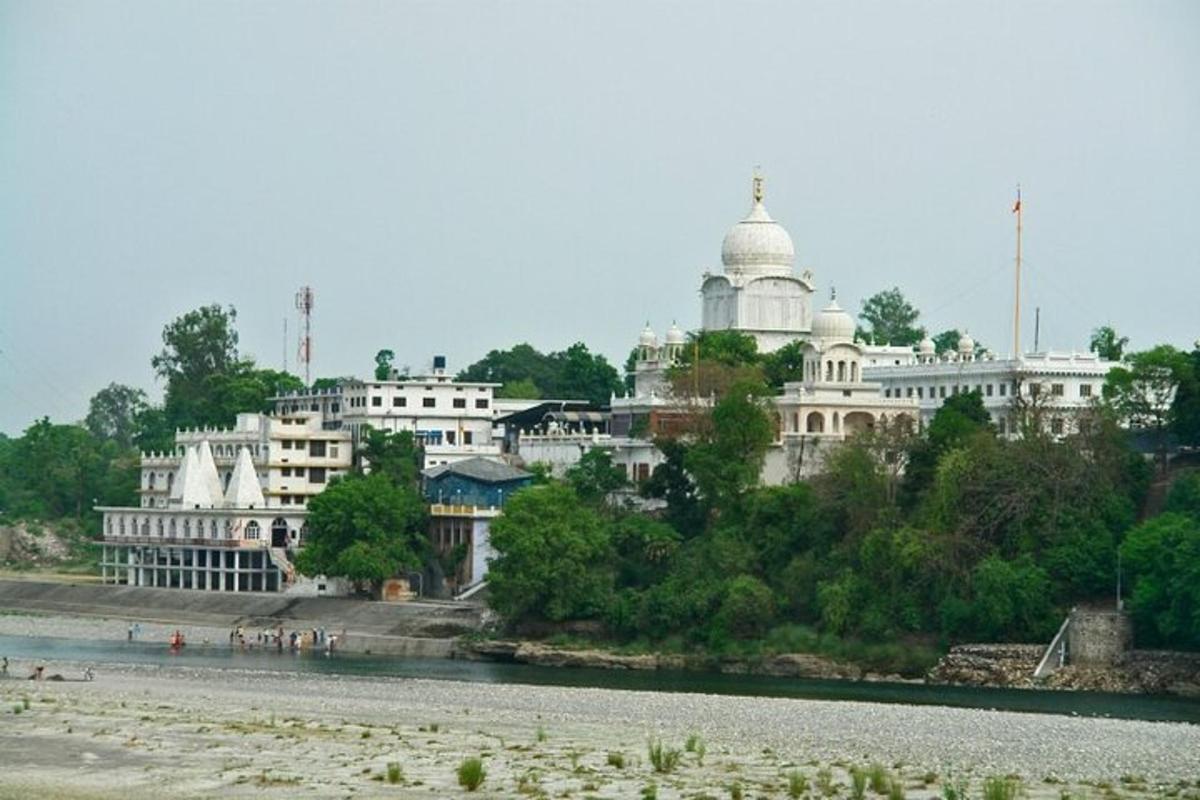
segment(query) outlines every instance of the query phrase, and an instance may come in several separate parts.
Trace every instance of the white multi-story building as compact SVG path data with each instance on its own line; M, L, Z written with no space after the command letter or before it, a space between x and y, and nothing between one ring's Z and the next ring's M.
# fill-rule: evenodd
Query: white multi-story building
M390 380L344 380L332 391L287 393L273 398L277 414L296 413L306 409L320 414L322 428L346 431L357 443L367 427L390 432L409 431L424 448L426 469L474 457L499 459L502 447L493 437L494 391L500 384L456 381L445 371L444 359L438 357L430 375Z
M277 416L249 413L238 414L234 426L227 429L180 430L176 432L174 453L143 453L141 460L140 506L147 508L165 508L187 448L206 442L222 487L228 487L241 450L246 449L252 461L268 507L305 507L309 498L321 492L331 478L346 472L352 465L352 441L348 432L323 428L321 414L306 410L296 410Z
M965 392L979 392L999 434L1011 436L1020 433L1015 413L1022 407L1037 410L1047 431L1055 437L1071 433L1080 412L1094 405L1100 397L1106 375L1116 364L1092 354L1045 352L1024 354L1016 358L996 358L989 354L978 355L970 335L962 334L956 352L937 354L932 340L925 339L905 362L864 366L864 376L882 386L885 397L917 401L923 421L929 421L947 398Z

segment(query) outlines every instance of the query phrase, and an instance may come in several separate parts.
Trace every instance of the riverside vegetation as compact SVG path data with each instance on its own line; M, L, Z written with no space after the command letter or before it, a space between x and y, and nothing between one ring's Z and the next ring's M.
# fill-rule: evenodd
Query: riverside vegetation
M637 491L666 505L661 514L645 515L606 501L631 489L603 453L591 452L561 481L547 479L513 496L493 529L492 604L512 629L558 631L578 642L628 649L743 656L808 651L859 662L870 668L920 674L946 644L959 641L1045 641L1071 603L1110 596L1119 550L1141 644L1200 649L1200 486L1195 474L1179 474L1165 500L1154 496L1155 469L1133 450L1121 423L1147 431L1161 456L1168 434L1183 444L1200 445L1200 349L1184 353L1165 345L1125 355L1123 339L1104 327L1093 337L1093 349L1124 362L1108 376L1102 401L1076 421L1079 431L1061 442L1045 435L1047 411L1034 400L1012 408L1024 437L1013 442L996 436L976 394L953 395L923 432L880 426L827 455L822 475L784 487L760 487L757 479L776 424L766 398L774 388L799 376L799 350L793 344L767 356L756 353L754 340L731 331L697 334L673 377L683 410L692 391L718 402L689 416L674 437L657 439L667 459ZM34 423L20 438L0 437L0 520L72 520L77 530L100 530L90 505L135 503L139 450L170 449L175 428L230 424L238 411L267 411L272 393L302 387L296 377L259 367L239 352L235 310L212 305L186 313L163 328L163 350L150 361L166 387L162 403L151 403L141 391L114 384L96 394L83 424ZM428 547L416 481L420 454L411 438L371 432L364 443L376 474L337 480L310 504L310 539L299 566L372 584L399 571L432 565L450 572L463 553L436 555ZM547 356L520 344L508 351L493 351L462 375L502 381L508 395L520 395L526 382L538 392L601 398L620 386L615 369L581 344ZM900 342L921 334L915 310L893 289L864 303L864 337ZM380 351L376 367L390 372L389 351Z

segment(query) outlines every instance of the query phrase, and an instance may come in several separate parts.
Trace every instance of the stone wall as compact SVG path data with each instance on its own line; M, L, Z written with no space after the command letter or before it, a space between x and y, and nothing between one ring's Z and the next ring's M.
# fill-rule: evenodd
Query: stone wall
M1067 637L1068 645L1068 663L1087 667L1115 665L1132 646L1132 624L1128 615L1113 609L1098 609L1078 608L1072 611Z

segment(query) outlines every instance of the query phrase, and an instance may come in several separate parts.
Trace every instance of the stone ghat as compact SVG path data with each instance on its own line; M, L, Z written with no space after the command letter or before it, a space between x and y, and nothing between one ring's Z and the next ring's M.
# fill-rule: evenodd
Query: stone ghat
M1067 665L1039 681L1032 676L1044 649L1041 645L1006 645L970 644L953 647L926 676L927 683L994 687L1037 688L1174 695L1200 697L1200 654L1168 651L1131 651L1125 654L1111 667Z

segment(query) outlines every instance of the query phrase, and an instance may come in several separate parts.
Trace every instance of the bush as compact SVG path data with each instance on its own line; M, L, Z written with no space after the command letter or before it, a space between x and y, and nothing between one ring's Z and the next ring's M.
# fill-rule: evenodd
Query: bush
M775 614L775 603L773 595L769 587L759 579L748 575L740 575L729 583L715 621L717 629L735 639L748 639L760 637L771 627Z
M1200 520L1185 514L1165 513L1143 523L1132 530L1121 547L1125 567L1132 580L1133 590L1129 605L1140 637L1150 644L1178 648L1200 649Z
M403 779L403 772L399 762L389 762L387 765L386 779L389 784L399 784Z
M475 791L484 781L486 777L486 770L481 759L476 757L472 757L463 760L457 770L457 782L468 791Z
M984 800L1016 800L1019 794L1020 782L1014 779L998 777L992 777L985 780L983 788L983 794Z
M648 757L655 772L662 773L671 773L679 764L683 755L680 750L664 747L661 740L653 740L648 747Z
M804 795L808 790L808 780L806 775L799 770L793 770L788 775L788 780L787 793L790 798L798 799Z

